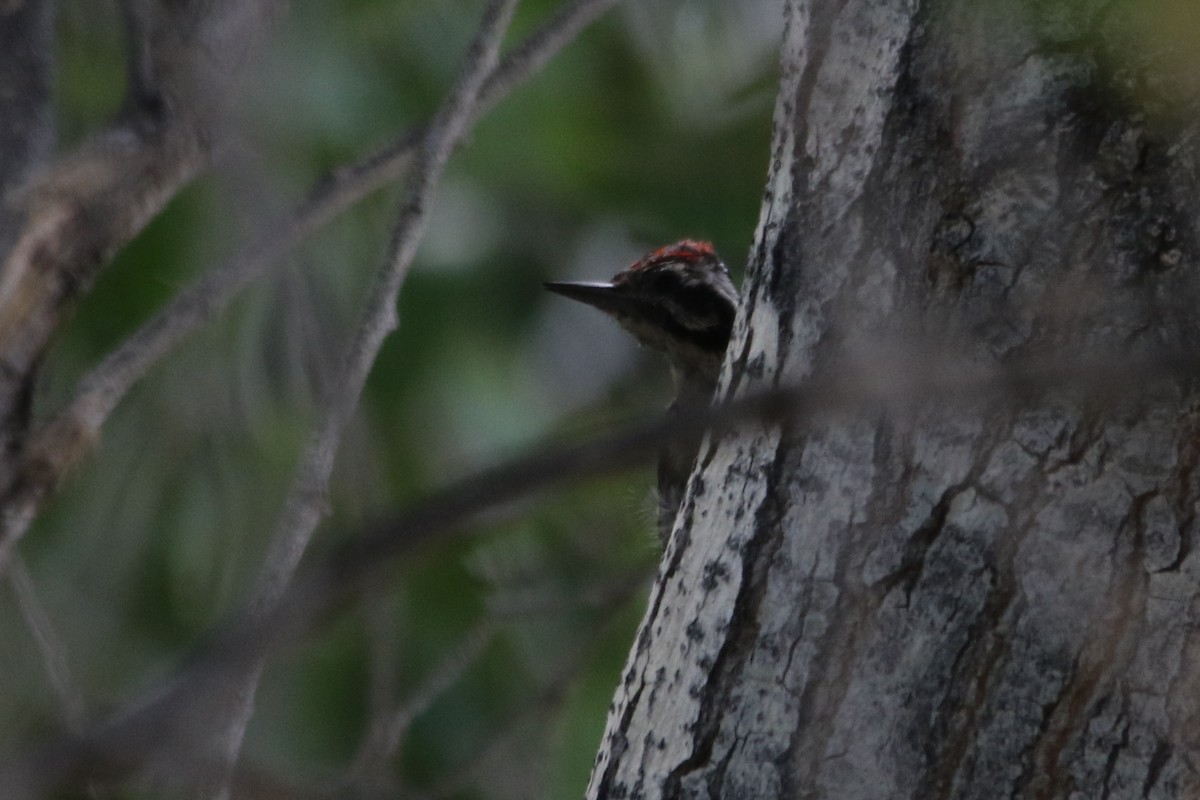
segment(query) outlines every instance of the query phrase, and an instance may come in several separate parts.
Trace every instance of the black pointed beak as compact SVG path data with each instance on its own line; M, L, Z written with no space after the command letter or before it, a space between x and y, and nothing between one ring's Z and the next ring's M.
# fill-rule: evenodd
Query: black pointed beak
M637 299L631 297L620 287L608 282L576 282L550 281L543 284L547 290L568 298L594 307L611 314L628 314L640 305Z

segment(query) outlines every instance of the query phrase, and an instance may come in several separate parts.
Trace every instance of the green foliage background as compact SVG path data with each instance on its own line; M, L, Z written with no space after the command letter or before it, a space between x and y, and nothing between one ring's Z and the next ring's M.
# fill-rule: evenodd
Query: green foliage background
M684 237L712 239L738 277L750 244L766 171L781 11L774 2L655 0L618 6L479 124L438 191L427 237L401 296L399 329L386 344L338 460L329 519L318 532L313 555L451 480L547 440L578 438L665 406L671 391L664 366L597 314L541 291L545 278L606 278L652 247ZM266 674L243 760L252 769L300 785L339 780L356 757L374 707L428 699L381 778L386 784L455 797L573 797L583 790L656 559L647 468L496 511L463 538L394 569L388 587L316 640L277 661ZM262 559L300 450L384 247L399 194L396 188L377 194L328 226L159 367L110 420L99 447L49 505L23 550L91 717L132 697L172 670L188 647L243 600ZM49 414L67 398L76 380L178 290L237 248L272 213L288 209L319 176L378 147L429 116L452 80L483 3L359 0L293 4L246 88L217 171L184 192L106 271L57 340L36 399L37 414ZM64 0L59 7L59 131L64 152L115 114L123 92L121 33L112 2ZM63 710L10 596L0 610L1 738L9 749L62 724ZM423 689L482 624L497 631L443 693ZM557 5L546 0L523 2L508 42L531 32Z

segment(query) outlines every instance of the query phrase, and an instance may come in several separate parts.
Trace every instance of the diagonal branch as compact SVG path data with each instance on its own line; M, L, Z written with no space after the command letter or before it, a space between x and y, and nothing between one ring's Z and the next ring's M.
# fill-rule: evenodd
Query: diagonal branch
M528 698L510 719L485 742L480 750L430 791L430 799L459 797L471 788L485 786L488 766L495 763L494 759L523 735L528 735L528 725L537 720L542 720L559 711L569 696L570 689L577 684L580 674L594 658L602 643L614 632L621 620L620 615L612 614L595 625L573 650L553 668L548 679L534 696ZM633 593L624 598L615 598L609 607L611 612Z
M426 209L448 159L470 124L480 88L497 63L500 43L514 10L517 0L490 0L480 30L467 55L465 72L429 127L415 156L410 186L391 235L388 250L354 337L325 407L324 420L305 451L258 584L258 601L268 604L281 593L295 569L312 533L327 507L324 501L335 456L345 427L356 408L367 377L385 337L397 327L396 301L426 225Z
M478 32L465 58L463 73L429 126L415 154L409 188L395 224L386 253L355 334L323 410L323 418L303 454L254 589L252 607L267 611L285 592L321 518L327 513L326 497L336 455L345 427L358 406L359 398L383 341L398 324L395 308L400 291L424 230L432 194L450 157L469 126L475 110L480 90L498 63L500 46L518 0L489 0ZM217 797L228 795L228 781L255 704L255 693L265 659L260 658L231 680L240 686L233 694L235 708L229 710L229 719L217 723L224 728L220 746L225 764ZM227 713L218 703L217 714Z
M360 786L370 786L375 776L383 774L385 765L395 758L411 725L474 666L508 623L533 617L559 614L585 607L610 611L634 597L640 588L644 590L652 575L640 569L613 580L582 588L566 599L555 593L513 606L493 609L459 640L455 648L430 670L426 679L402 702L389 709L379 709L371 722L350 769L350 783ZM591 644L596 643L593 635L584 638Z
M427 129L417 128L376 153L338 169L311 189L305 200L226 261L175 296L161 310L83 378L70 404L31 437L18 470L20 478L0 503L0 573L13 547L24 535L40 507L66 473L88 452L108 417L133 386L178 343L202 327L224 309L250 283L266 274L270 267L305 238L351 206L404 174ZM480 91L472 122L501 101L510 91L531 77L578 33L618 0L574 0L554 14L540 29L506 55Z
M27 627L34 638L46 677L58 700L68 729L78 731L82 729L85 718L85 705L83 695L70 670L65 643L59 635L39 597L33 578L20 557L14 559L10 567L9 577L19 609Z
M846 364L803 383L760 391L704 409L696 409L621 428L587 441L552 447L512 460L449 485L391 521L363 534L297 577L269 610L255 605L218 633L170 681L83 735L59 740L0 762L0 796L16 799L45 796L79 782L125 774L163 746L176 744L181 752L193 752L195 731L184 722L211 701L214 683L296 642L333 618L387 569L419 549L448 539L481 513L530 494L645 463L665 444L694 438L707 429L716 437L749 420L769 424L810 421L818 415L910 409L935 402L1024 402L1042 391L1067 390L1085 397L1124 398L1143 396L1154 384L1187 379L1200 372L1200 357L1190 353L1148 353L1138 358L1060 358L990 367L934 358L925 349L896 354L893 349L888 358L858 365Z
M466 633L451 651L443 657L409 699L389 709L371 722L368 734L361 744L350 771L353 785L369 786L373 777L383 774L386 763L395 757L413 722L430 708L435 701L461 680L464 674L478 663L500 633L502 619L489 615L476 624L474 628Z

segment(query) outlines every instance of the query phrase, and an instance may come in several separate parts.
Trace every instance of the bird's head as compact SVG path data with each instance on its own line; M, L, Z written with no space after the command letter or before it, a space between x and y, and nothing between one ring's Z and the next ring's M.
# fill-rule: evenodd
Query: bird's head
M655 250L616 275L608 282L547 282L544 287L558 294L598 308L613 317L644 345L664 353L670 361L679 382L699 381L715 386L724 353L728 344L736 311L737 295L727 269L708 242L685 240Z

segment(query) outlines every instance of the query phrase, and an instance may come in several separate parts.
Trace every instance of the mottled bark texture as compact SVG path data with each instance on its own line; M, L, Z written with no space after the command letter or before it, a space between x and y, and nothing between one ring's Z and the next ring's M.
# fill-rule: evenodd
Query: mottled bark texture
M1104 398L1064 390L809 420L725 439L703 450L637 640L621 678L589 791L590 798L1179 798L1200 796L1200 559L1196 551L1200 401L1193 382L1176 378ZM1186 83L1188 36L1172 37L1185 18L1156 30L1153 3L1014 0L800 0L790 3L769 183L723 384L727 392L819 373L885 342L933 342L979 365L1034 358L1127 357L1156 348L1197 349L1200 254L1197 249L1196 85Z

